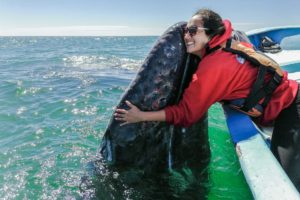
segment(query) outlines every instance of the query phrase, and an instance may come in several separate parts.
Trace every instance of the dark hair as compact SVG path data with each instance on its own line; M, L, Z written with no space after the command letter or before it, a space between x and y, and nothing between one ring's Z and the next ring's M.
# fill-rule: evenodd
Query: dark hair
M212 38L213 37L216 35L222 35L225 31L225 27L223 23L222 19L219 14L209 9L201 9L197 11L193 16L199 15L200 16L203 23L203 27L208 29L209 30L205 30L205 33Z

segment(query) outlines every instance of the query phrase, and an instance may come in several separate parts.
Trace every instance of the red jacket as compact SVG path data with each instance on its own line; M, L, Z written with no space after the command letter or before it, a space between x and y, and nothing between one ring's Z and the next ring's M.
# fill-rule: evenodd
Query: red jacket
M197 70L193 76L192 80L188 87L185 91L181 100L178 105L169 106L165 108L166 120L169 123L186 127L191 125L201 118L211 105L222 100L230 100L243 98L247 97L253 84L256 79L258 71L258 68L253 66L247 61L242 62L237 59L237 55L220 50L218 50L206 56L203 50L203 56ZM287 79L287 72L284 72L284 76L282 82L274 92L270 101L264 111L261 121L262 124L266 124L272 122L279 114L283 109L288 107L292 103L296 96L298 88L298 84L296 81ZM231 35L232 29L231 24L228 20L224 20L226 30L223 35L214 37L208 44L212 48L225 42Z

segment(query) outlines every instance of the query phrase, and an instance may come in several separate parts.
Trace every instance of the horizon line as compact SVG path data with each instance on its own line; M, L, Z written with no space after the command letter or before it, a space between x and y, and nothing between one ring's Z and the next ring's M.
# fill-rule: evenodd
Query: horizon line
M13 28L4 30L0 30L0 36L148 36L159 35L163 33L163 28L137 27L121 26L72 26L50 27L45 27L23 28Z
M0 37L157 37L162 35L0 35Z
M3 37L55 37L81 37L79 36L86 37L110 37L110 36L114 37L123 36L158 36L162 35L169 26L163 27L132 27L123 25L99 26L83 26L77 25L79 26L63 26L43 27L21 28L9 28L0 30L0 36ZM249 23L233 22L233 26L238 30L247 31L264 27L262 23Z

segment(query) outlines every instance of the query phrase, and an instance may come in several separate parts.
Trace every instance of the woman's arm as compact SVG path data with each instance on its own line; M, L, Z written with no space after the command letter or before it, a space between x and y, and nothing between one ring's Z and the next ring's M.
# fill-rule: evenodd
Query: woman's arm
M145 121L165 121L166 119L165 112L164 110L154 111L146 111L148 112L141 111L135 106L128 101L125 101L126 103L130 108L129 110L121 109L116 109L116 110L115 114L114 112L115 120L119 121L123 121L125 123L120 124L120 126L126 125L127 124L140 122Z

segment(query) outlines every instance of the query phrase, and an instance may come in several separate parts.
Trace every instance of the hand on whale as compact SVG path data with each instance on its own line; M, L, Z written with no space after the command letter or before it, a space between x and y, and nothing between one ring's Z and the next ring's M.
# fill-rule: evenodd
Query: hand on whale
M129 101L125 101L125 102L128 106L130 108L129 110L123 109L116 109L116 111L114 115L115 116L115 120L124 122L119 125L121 126L132 123L135 123L145 121L165 121L165 119L166 119L164 110L143 112L137 107L130 102Z
M120 126L122 126L131 123L135 123L143 121L145 121L143 118L143 112L137 107L130 102L129 101L125 101L125 102L128 106L130 108L129 110L121 109L116 109L116 111L114 115L115 116L115 120L122 121L125 123L121 123Z

